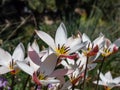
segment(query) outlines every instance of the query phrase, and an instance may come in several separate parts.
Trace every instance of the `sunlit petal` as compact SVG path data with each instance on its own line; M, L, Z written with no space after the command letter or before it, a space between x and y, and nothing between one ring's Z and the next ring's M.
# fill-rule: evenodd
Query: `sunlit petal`
M28 74L32 76L34 72L34 69L28 65L23 62L19 61L16 62L16 63L19 67L21 69Z
M89 42L83 42L83 43L75 45L73 49L72 47L69 52L70 53L76 52L77 51L83 48L84 46L85 48L85 45Z
M81 43L81 38L80 37L76 37L76 38L71 37L71 39L69 38L66 43L65 45L71 48L74 48L76 45Z
M33 42L31 47L38 53L39 53L39 47L36 40L33 41L35 42Z
M12 59L11 55L6 51L1 48L0 49L0 65L6 65L4 66L8 65L8 64Z
M63 59L60 63L66 68L70 68L70 67L66 61L64 60Z
M45 62L44 61L47 57L49 54L49 52L47 52L42 56L41 61L41 62Z
M66 61L67 61L69 65L74 65L75 64L75 60L67 58Z
M106 74L105 72L105 77L110 80L112 80L112 76L109 70Z
M100 36L93 41L94 46L95 45L99 45L98 46L103 43L105 39L104 40L104 35L102 36Z
M55 43L52 37L46 33L42 31L39 31L35 30L35 31L40 38L53 49L55 49Z
M83 32L82 38L83 42L87 41L91 43L91 41L89 37L84 33Z
M25 51L24 47L22 43L20 43L15 49L13 53L12 58L15 60L23 61L24 59L24 55Z
M100 74L100 78L103 82L107 82L108 80L101 72Z
M60 81L56 79L48 79L46 80L40 80L40 83L45 86L49 84L53 84L60 83Z
M55 38L55 42L57 46L59 44L61 46L66 43L67 39L67 32L64 24L62 23L61 23L56 32Z
M5 74L11 71L10 70L8 67L2 66L0 68L0 74Z

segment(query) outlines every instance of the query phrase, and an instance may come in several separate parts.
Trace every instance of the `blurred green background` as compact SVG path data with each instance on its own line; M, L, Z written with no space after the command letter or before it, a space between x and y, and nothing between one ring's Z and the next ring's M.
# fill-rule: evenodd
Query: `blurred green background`
M94 40L99 34L101 32L108 38L112 41L113 41L120 37L120 0L1 0L0 3L0 47L4 48L4 49L9 51L12 52L18 43L22 42L25 46L27 50L27 45L29 42L33 42L34 38L38 39L38 37L34 34L34 30L36 29L38 30L42 30L48 33L54 37L55 32L61 21L62 22L64 23L67 29L68 33L68 35L76 34L79 30L81 33L85 33L91 38L89 39ZM110 70L112 72L113 76L120 76L120 50L119 52L109 57L106 61L103 68L103 73L104 73ZM86 86L88 86L86 90L93 90L94 85L92 83L88 83L92 81L96 79L96 69L91 71L90 74L91 80L87 83L88 85ZM39 43L41 49L43 44L43 42L39 40ZM27 77L21 73L23 76L23 80ZM21 84L17 84L16 86L22 87ZM14 90L22 90L17 88ZM116 88L112 90L120 90ZM101 90L103 90L101 86L100 85ZM9 78L9 75L6 76ZM23 82L21 79L20 82Z

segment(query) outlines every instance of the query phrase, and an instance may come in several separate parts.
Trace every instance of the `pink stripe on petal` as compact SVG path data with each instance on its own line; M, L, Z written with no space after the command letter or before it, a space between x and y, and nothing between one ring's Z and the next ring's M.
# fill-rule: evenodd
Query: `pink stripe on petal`
M65 58L74 59L78 58L78 54L76 52L75 54L69 55L60 55L60 58Z
M37 76L35 71L33 74L32 80L33 78L33 80L37 85L41 85L40 81Z

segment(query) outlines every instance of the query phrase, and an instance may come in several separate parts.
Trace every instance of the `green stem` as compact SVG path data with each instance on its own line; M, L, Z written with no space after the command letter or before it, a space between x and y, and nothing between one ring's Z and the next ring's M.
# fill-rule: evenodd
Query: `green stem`
M87 59L85 69L84 75L83 86L83 90L85 89L85 84L87 71L87 67L89 58L87 55Z
M105 60L105 57L103 57L103 59L99 68L99 72L97 78L97 84L95 90L98 90L98 86L100 75L100 74L102 70L103 65Z
M23 90L25 90L28 82L30 78L30 76L29 74L23 86Z
M15 75L12 75L12 81L11 86L11 90L14 90L15 79Z

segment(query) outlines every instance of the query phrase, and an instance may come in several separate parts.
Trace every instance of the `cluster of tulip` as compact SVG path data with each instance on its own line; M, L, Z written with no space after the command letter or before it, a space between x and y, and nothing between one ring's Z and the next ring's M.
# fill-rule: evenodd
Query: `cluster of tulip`
M40 40L43 40L49 47L44 49L40 51L39 46L36 41L36 40L31 44L29 43L27 48L27 57L25 57L25 49L22 43L19 44L15 49L12 56L9 52L8 52L1 48L0 49L0 73L1 75L5 74L9 72L14 75L15 75L21 70L28 74L31 79L35 84L34 90L85 90L86 85L85 84L88 77L89 76L87 72L91 71L93 69L97 66L98 58L101 57L104 59L100 60L101 64L101 65L98 71L98 77L96 81L93 81L94 84L97 84L95 90L99 89L98 88L97 85L102 85L106 87L107 88L104 89L109 90L116 86L119 87L120 85L120 77L115 78L113 79L109 70L104 76L101 72L101 69L103 65L103 64L107 57L116 52L117 52L120 45L120 38L118 39L114 42L113 43L101 33L100 34L96 39L92 42L89 38L85 33L81 34L80 32L76 35L72 35L71 37L67 37L67 31L63 23L61 23L56 32L55 36L55 40L49 35L48 34L44 32L39 30L35 30L36 34L39 36ZM0 85L0 88L2 89L6 86ZM13 90L13 86L11 86L12 90ZM1 84L3 83L0 80ZM25 86L24 89L25 90Z

